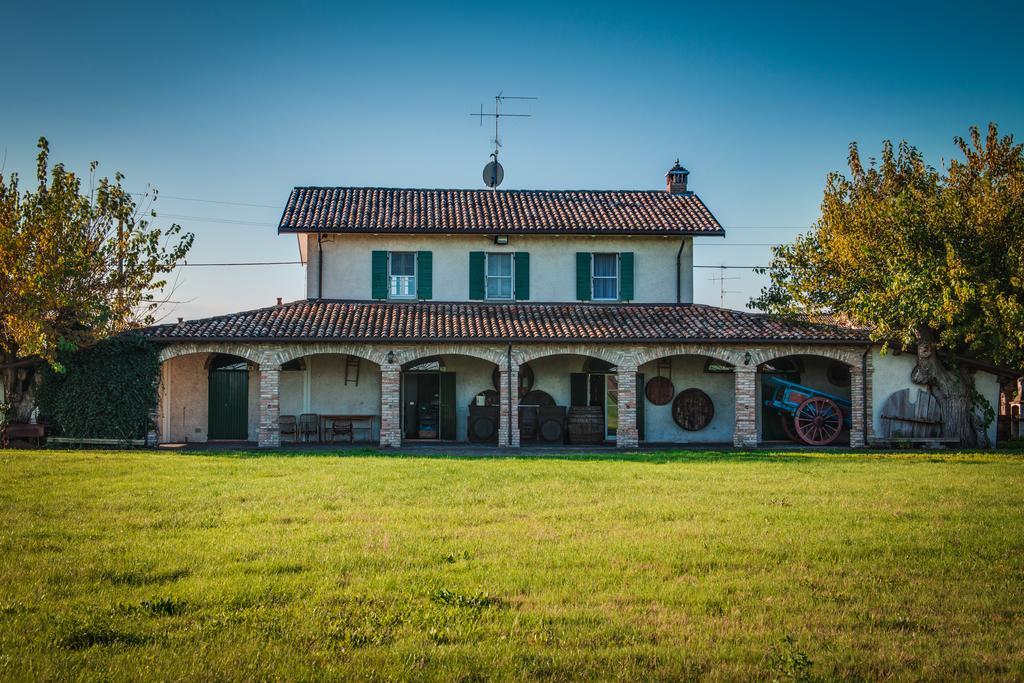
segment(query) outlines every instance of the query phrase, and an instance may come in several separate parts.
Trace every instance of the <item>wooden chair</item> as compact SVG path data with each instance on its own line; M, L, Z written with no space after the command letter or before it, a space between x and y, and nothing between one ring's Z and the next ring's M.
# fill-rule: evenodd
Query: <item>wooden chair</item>
M279 415L279 429L282 443L286 435L290 435L293 442L298 442L298 430L296 417L293 415Z
M348 419L330 419L326 421L324 428L324 441L328 441L333 442L335 435L347 435L349 443L354 442L354 430L352 420Z
M302 439L307 442L311 440L319 441L319 419L317 414L307 413L299 415L298 424L298 430Z

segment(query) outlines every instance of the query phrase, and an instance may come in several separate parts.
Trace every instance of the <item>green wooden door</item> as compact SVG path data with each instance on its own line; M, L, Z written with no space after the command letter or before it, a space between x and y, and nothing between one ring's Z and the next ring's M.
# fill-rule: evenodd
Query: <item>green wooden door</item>
M440 439L445 440L454 440L456 436L456 400L455 373L441 372L440 377L439 397L440 409Z
M235 370L217 369L210 372L209 381L209 410L208 439L237 440L245 440L248 436L248 370Z

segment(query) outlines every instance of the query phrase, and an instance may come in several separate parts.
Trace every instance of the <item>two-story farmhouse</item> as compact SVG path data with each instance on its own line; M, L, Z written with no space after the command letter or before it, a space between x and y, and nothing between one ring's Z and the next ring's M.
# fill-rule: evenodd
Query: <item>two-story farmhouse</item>
M150 328L149 335L164 344L158 429L161 442L248 440L270 448L284 441L320 439L370 440L389 447L416 440L471 441L514 447L531 443L604 442L632 448L643 442L753 445L765 441L790 439L857 446L893 427L883 408L898 393L898 410L916 410L927 428L928 407L909 380L913 356L881 355L861 329L795 322L692 303L694 238L724 236L722 225L688 186L688 171L677 164L667 173L665 189L654 191L528 191L322 187L295 187L289 198L277 232L296 236L307 279L307 299L256 310ZM996 375L978 371L978 388L995 402L999 390ZM794 422L791 408L811 399L804 424Z

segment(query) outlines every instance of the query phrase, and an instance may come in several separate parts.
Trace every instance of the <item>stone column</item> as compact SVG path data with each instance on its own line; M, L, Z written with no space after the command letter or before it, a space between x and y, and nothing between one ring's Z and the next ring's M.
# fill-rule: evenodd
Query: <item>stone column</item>
M518 413L519 397L519 366L513 360L508 367L499 366L499 411L498 446L517 448L520 446L520 437Z
M734 373L735 385L735 409L734 446L749 448L757 446L756 399L756 366L736 365Z
M617 370L618 424L616 434L616 447L621 448L636 448L639 444L639 433L637 423L637 407L636 376L638 370L636 364L619 364Z
M260 364L260 388L258 442L259 448L276 448L280 446L279 414L280 410L280 367L275 365Z
M397 364L386 364L381 364L381 405L380 446L399 448L402 444L401 405L401 391L400 387L401 375L401 366Z
M852 366L850 370L851 382L851 411L850 448L864 447L866 443L865 416L864 409L865 383L861 367Z

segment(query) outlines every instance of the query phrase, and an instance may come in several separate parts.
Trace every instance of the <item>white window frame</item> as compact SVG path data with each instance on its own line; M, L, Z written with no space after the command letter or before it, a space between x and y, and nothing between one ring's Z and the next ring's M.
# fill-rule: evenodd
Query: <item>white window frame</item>
M397 251L388 251L388 298L402 300L415 300L417 297L418 275L418 263L417 252ZM413 264L413 273L411 276L407 275L392 275L393 256L396 254L408 254L412 256ZM395 278L408 278L411 277L411 294L395 294Z
M514 252L485 252L484 277L485 275L484 288L484 292L485 300L494 301L513 301L515 298L515 256ZM492 256L509 256L510 276L491 276L489 273L489 261ZM510 283L509 291L510 293L508 297L490 297L488 284L491 277L496 278L509 279Z
M619 253L615 252L592 252L591 256L591 298L595 301L618 301L620 297L621 278ZM606 276L596 276L595 271L596 255L609 256L614 256L615 266L615 289L614 294L611 298L597 296L596 279L608 280L613 278Z

